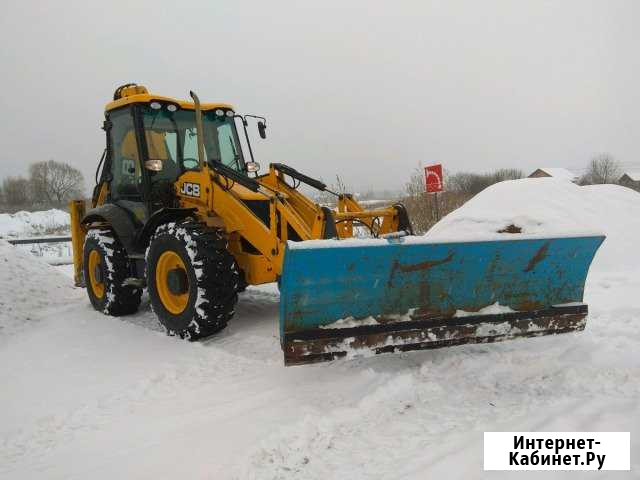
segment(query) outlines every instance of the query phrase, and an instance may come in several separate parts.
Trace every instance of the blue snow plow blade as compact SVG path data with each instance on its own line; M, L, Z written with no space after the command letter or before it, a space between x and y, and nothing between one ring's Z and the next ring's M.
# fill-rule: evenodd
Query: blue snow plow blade
M415 236L391 240L335 240L288 243L280 285L280 335L286 365L300 364L331 360L336 358L504 340L520 336L535 336L583 330L586 322L587 306L583 303L583 291L589 267L605 236L594 235L560 238L528 238L508 240L434 243Z

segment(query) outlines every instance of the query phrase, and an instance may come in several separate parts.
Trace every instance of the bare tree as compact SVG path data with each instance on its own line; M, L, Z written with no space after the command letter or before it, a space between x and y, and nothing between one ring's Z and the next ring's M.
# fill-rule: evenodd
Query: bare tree
M503 181L520 179L524 177L523 171L519 169L509 168L507 169L500 169L496 171L492 174L493 180L497 183Z
M34 200L38 203L50 205L53 204L60 204L71 199L75 196L81 195L83 187L84 180L81 172L75 168L65 163L50 160L45 162L39 162L31 165L29 169L30 175L30 182Z
M319 203L325 205L335 205L337 199L335 195L327 191L321 192L313 192L312 195L315 200ZM351 188L345 184L342 180L339 175L336 175L336 182L328 185L328 189L334 192L339 194L344 193L353 193Z
M334 186L336 192L339 193L348 193L349 191L348 187L346 185L342 180L339 175L336 175L336 182Z
M4 203L9 206L27 206L30 202L29 191L29 182L27 179L20 177L8 177L3 180L2 189Z
M438 221L437 212L442 216L446 215L460 206L466 201L467 197L450 188L450 178L447 171L444 172L444 181L445 191L438 194L438 207L436 210L435 195L425 193L425 186L424 169L420 166L413 170L409 180L405 185L405 191L401 201L407 209L415 232L421 234L425 232Z
M621 168L619 163L608 153L603 153L598 155L591 160L584 176L580 180L580 184L606 184L617 183L621 174Z
M494 172L481 174L475 173L461 172L451 176L448 181L448 190L458 192L468 196L473 196L490 186L501 181L512 180L523 178L523 172L518 169L500 169Z

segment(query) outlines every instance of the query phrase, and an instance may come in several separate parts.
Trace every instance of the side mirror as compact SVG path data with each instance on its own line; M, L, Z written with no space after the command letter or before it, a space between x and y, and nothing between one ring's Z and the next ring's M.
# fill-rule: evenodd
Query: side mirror
M246 165L246 169L248 173L258 172L260 168L260 164L257 162L247 162Z
M260 137L263 139L267 138L266 137L266 124L263 122L258 120L257 125Z
M149 160L146 160L144 165L146 169L151 171L156 172L162 171L163 167L163 161L159 159L153 159Z

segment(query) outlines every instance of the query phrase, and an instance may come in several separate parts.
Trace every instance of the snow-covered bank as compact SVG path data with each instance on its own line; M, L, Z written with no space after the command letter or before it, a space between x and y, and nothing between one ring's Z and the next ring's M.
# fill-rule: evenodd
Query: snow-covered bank
M24 327L0 338L0 384L6 386L0 396L0 478L210 478L214 479L443 478L534 478L518 472L489 475L482 471L482 431L499 430L542 431L578 430L631 431L632 439L640 433L640 309L638 298L640 258L633 246L640 244L640 194L620 187L557 187L545 180L521 181L522 187L495 185L441 222L430 236L488 235L516 221L530 234L563 233L558 223L602 231L607 235L589 274L586 298L591 313L584 333L377 357L284 369L277 331L278 294L275 285L247 289L241 296L236 315L226 331L202 343L190 344L162 334L145 298L139 314L121 318L108 318L92 310L83 292L71 288L71 278L5 244L0 259L1 278L0 301L10 305L18 315L4 315ZM599 473L598 478L631 478L640 468L640 444L632 440L632 472ZM527 208L523 197L534 198L546 206ZM562 472L546 472L544 478L575 478ZM474 203L484 201L483 214Z
M628 188L616 185L597 185L580 187L572 183L551 178L532 178L498 183L486 189L464 205L442 219L424 236L435 241L446 239L516 238L520 235L562 236L589 233L604 233L607 237L605 243L614 244L614 247L601 249L595 259L599 267L616 269L625 264L626 253L632 251L637 244L636 232L640 232L640 193ZM521 229L521 233L498 233L511 225Z
M12 214L0 213L0 238L17 237L26 237L37 236L55 233L68 232L70 224L70 217L68 213L64 211L56 209L32 212L22 211Z
M73 299L77 301L80 293L70 285L68 278L59 273L42 260L23 250L10 245L6 241L0 240L0 346L5 341L7 336L35 327L34 323L39 319L43 310L63 305Z
M471 200L438 222L426 235L430 239L452 238L468 239L511 237L512 233L497 233L510 225L518 226L524 235L541 234L549 236L573 234L587 232L605 232L610 235L619 233L622 225L632 221L631 229L640 224L640 220L631 218L631 212L638 209L639 193L626 187L611 185L580 186L561 180L550 178L528 178L498 183L484 190Z
M0 238L11 239L63 235L69 235L70 223L70 216L67 212L56 209L31 212L23 211L12 214L0 214ZM20 250L45 259L51 264L62 263L68 263L72 254L70 242L25 244L18 246Z

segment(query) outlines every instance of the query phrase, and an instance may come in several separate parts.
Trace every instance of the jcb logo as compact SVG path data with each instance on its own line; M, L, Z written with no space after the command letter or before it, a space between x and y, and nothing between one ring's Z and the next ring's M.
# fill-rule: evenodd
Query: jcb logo
M188 196L196 197L200 197L200 184L196 183L192 183L187 182L183 183L180 192L182 194Z

